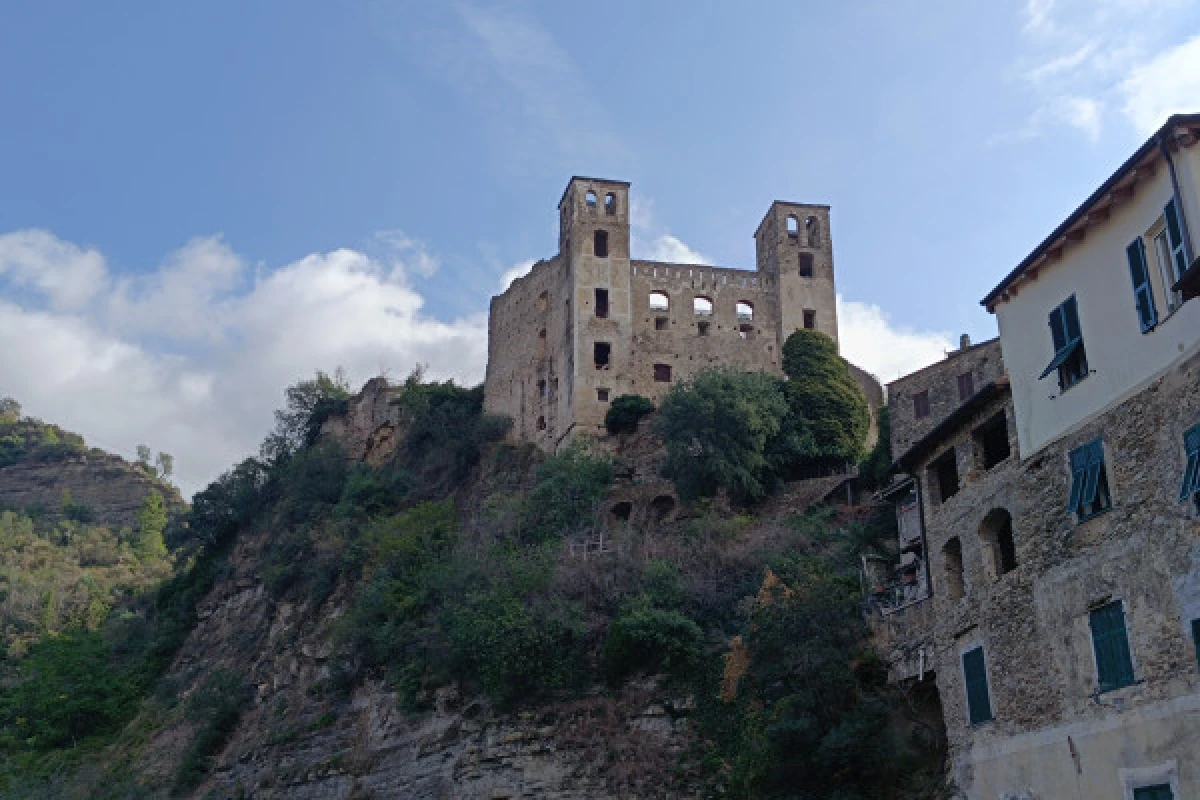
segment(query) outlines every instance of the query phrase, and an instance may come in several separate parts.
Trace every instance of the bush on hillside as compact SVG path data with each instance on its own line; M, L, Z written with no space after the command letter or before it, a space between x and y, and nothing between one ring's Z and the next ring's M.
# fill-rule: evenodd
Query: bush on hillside
M584 440L575 440L559 453L546 459L536 470L535 483L524 505L523 524L519 534L520 540L527 543L539 543L572 535L595 526L597 508L612 482L614 473L612 461L606 455L593 451Z
M637 430L638 425L641 419L655 410L654 403L644 396L633 394L626 394L617 397L613 400L605 416L605 427L609 434L631 433Z
M704 636L701 628L692 620L680 612L660 609L641 604L625 611L613 621L603 646L603 660L607 677L611 684L618 685L633 675L663 673L683 679L697 667Z
M800 329L791 334L783 346L783 368L787 377L787 397L800 437L809 444L803 460L811 462L856 462L863 456L863 448L870 424L870 413L866 400L843 359L838 355L836 344L826 335L814 330Z

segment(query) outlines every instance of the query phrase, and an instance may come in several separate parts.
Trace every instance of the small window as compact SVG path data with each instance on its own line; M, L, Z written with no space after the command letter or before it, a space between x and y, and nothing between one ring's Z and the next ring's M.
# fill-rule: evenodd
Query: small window
M739 322L749 322L753 320L754 312L752 304L744 301L740 301L736 303L736 315Z
M951 602L956 602L964 596L965 590L961 541L956 537L951 537L943 548L943 570L947 599Z
M694 312L696 316L711 316L713 312L713 302L710 298L703 296L695 296L693 302Z
M811 330L816 328L816 314L815 310L807 309L803 311L803 328Z
M1110 508L1111 500L1104 461L1103 442L1098 438L1070 452L1069 459L1072 475L1068 506L1068 511L1075 513L1080 521L1085 520Z
M612 215L616 213L616 207L617 203L615 194L611 192L605 194L605 202L604 206L606 214Z
M786 219L787 236L792 239L797 239L799 234L799 225L798 218L794 215L788 215Z
M1152 786L1134 789L1133 796L1133 800L1174 800L1174 796L1169 784L1161 784Z
M1153 330L1158 323L1157 312L1151 286L1145 248L1142 238L1138 237L1125 249L1133 286L1135 308L1139 321L1141 332L1146 333Z
M1070 388L1087 376L1088 368L1077 308L1076 297L1072 295L1049 314L1049 322L1055 354L1050 363L1039 377L1040 380L1053 372L1058 372L1060 389L1065 390Z
M649 293L649 307L652 312L668 311L670 306L670 299L667 293L660 291L654 291Z
M975 444L982 461L983 469L990 469L1008 459L1011 454L1006 415L1004 411L1000 411L974 431Z
M611 360L611 344L606 342L594 342L594 364L596 368L600 370L609 369Z
M597 389L597 398L598 402L605 403L609 402L610 390L605 388Z
M594 298L595 302L594 311L596 317L601 318L607 318L609 315L609 293L607 289L598 288L594 290Z
M980 537L990 559L990 565L993 576L997 578L1015 569L1017 565L1015 542L1013 535L1011 514L1005 509L1001 508L991 510L980 525Z
M594 232L594 253L596 257L603 258L608 257L608 235L606 231L599 230Z
M587 190L585 197L586 205L589 207L595 207L597 202L597 196L595 192L591 190Z
M1179 498L1180 502L1186 501L1189 497L1193 499L1198 509L1200 509L1200 423L1185 431L1184 438L1186 457L1183 480L1180 491Z
M956 494L960 488L958 471L957 466L956 451L952 448L935 461L929 468L938 490L938 502L944 502Z
M664 331L668 329L669 325L669 319L666 317L655 317L655 330Z
M659 382L671 382L671 366L666 364L655 364L653 367L654 377L654 381Z
M983 647L977 647L962 654L963 672L967 698L969 721L973 726L993 720Z
M709 336L710 323L706 321L701 321L697 323L697 332L699 336Z
M1200 619L1196 619L1191 621L1191 631L1198 669L1200 669Z
M812 253L804 252L799 254L799 276L809 278L813 277L814 267L814 258Z
M545 380L538 380L537 385L540 398L547 398L547 385Z
M964 401L970 398L974 393L973 375L970 371L957 376L957 380L958 392L960 401Z
M914 416L919 419L930 416L930 404L928 391L926 390L913 395Z
M738 332L741 339L752 339L754 330L752 326L748 324L743 324L738 327Z
M541 431L547 428L546 421L544 416L538 416L536 423L537 430Z
M546 313L548 306L548 293L544 291L539 295L538 302L538 311L542 313Z
M545 340L547 337L546 328L541 328L543 329L539 329L538 336L539 340Z
M819 222L815 216L810 216L806 218L805 225L807 244L808 247L818 247L820 244Z
M1134 684L1134 674L1122 601L1115 601L1092 610L1089 615L1089 619L1096 663L1099 688L1102 693Z

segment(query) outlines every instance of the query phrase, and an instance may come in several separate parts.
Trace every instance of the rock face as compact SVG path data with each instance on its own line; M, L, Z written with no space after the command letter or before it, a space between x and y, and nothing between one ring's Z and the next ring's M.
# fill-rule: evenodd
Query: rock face
M50 519L62 518L64 495L69 495L71 502L90 508L94 523L114 528L134 527L140 505L150 492L156 490L162 494L169 508L181 509L183 502L177 491L166 487L151 478L134 465L117 456L93 450L60 460L48 461L23 461L0 469L0 508L23 510L37 509Z

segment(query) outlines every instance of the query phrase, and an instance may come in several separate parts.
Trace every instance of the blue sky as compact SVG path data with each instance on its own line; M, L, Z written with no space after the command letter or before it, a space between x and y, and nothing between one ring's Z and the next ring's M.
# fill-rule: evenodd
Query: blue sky
M982 3L874 2L492 3L476 2L30 3L6 7L0 34L0 340L0 391L122 453L141 441L175 452L184 488L193 489L255 446L285 385L317 369L344 365L355 383L381 370L403 376L415 362L470 382L482 377L486 307L505 274L555 250L555 204L570 174L629 179L635 200L635 254L752 267L752 232L773 198L831 204L845 353L887 379L934 359L957 332L994 336L994 323L977 301L1171 112L1200 110L1200 5L1180 0L1022 0Z

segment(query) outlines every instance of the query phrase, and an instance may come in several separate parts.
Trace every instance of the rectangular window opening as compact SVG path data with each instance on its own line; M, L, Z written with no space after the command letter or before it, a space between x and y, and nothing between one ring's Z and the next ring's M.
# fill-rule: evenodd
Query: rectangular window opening
M803 328L812 330L816 328L816 311L807 309L803 311Z
M1125 618L1122 602L1118 600L1092 610L1089 614L1089 619L1096 662L1099 691L1105 692L1131 685L1135 682Z
M990 469L1008 459L1011 454L1006 415L1004 411L1000 411L976 430L975 435L976 446L981 455L984 469Z
M956 451L952 449L934 461L929 470L933 473L938 489L938 502L944 502L957 493L960 487L957 466Z
M605 403L609 402L610 390L605 388L600 388L602 389L597 389L597 400L600 402Z
M668 329L669 323L668 318L664 317L655 317L655 330L662 331Z
M957 381L959 400L964 401L970 398L974 393L973 375L970 371L957 376Z
M1069 456L1072 478L1068 504L1068 511L1075 513L1080 522L1111 508L1111 500L1104 461L1103 442L1098 438L1071 451Z
M594 290L595 300L595 316L599 318L607 318L609 315L609 293L607 289L598 288Z
M697 332L699 336L709 336L710 323L705 321L697 322Z
M977 647L962 654L962 663L967 696L969 720L973 726L993 720L983 647Z
M611 361L611 344L606 342L594 342L594 364L597 370L602 370L609 369Z
M664 364L655 364L653 367L654 377L654 381L659 382L671 382L671 366Z
M928 390L917 393L913 396L914 414L918 419L930 416L930 404Z
M798 269L800 277L804 277L809 278L813 277L814 269L814 258L812 253L799 253Z

